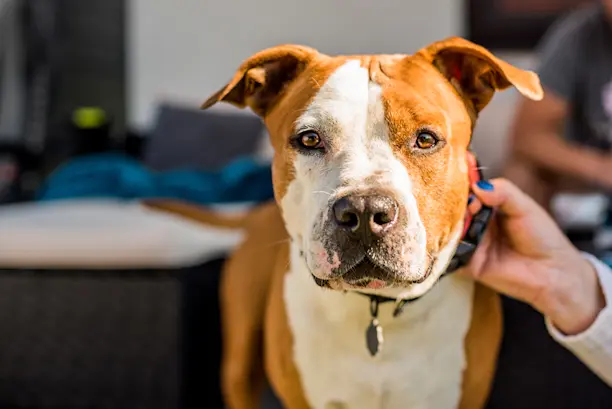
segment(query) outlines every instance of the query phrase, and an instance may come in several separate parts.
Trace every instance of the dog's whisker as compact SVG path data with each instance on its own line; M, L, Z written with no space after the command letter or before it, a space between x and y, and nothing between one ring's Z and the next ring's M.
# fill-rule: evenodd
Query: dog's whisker
M332 193L324 191L314 191L311 193L316 194L324 194L330 196L332 195Z
M306 112L307 108L301 108L297 109L294 109L293 111L294 115L296 113L301 113Z
M277 246L286 243L288 243L292 240L290 239L284 239L276 242L268 243L265 248L269 248Z

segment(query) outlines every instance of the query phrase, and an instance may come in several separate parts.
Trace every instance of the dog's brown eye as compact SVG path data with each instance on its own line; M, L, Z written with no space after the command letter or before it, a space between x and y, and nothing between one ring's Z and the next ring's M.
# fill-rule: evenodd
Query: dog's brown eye
M299 144L304 148L309 149L318 149L322 147L322 142L320 136L316 132L310 131L299 134L298 140Z
M437 143L438 141L436 137L430 133L426 132L422 132L418 134L418 135L415 143L417 148L425 150L433 148Z

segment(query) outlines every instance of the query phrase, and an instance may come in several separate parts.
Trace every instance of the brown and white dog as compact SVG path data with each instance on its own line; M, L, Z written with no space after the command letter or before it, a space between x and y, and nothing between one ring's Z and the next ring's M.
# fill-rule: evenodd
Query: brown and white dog
M434 43L412 55L328 56L304 46L286 45L266 49L245 60L229 83L203 103L205 109L221 101L250 108L264 119L274 148L273 179L276 202L260 207L244 219L227 227L246 226L246 239L229 260L223 275L222 302L224 340L223 387L228 407L238 409L259 407L259 390L264 372L286 409L375 409L439 409L452 408L475 409L483 406L489 392L501 336L500 302L496 294L456 274L441 279L461 237L469 190L468 171L470 139L476 118L497 91L514 85L524 96L538 100L543 94L536 74L509 65L481 47L458 37ZM385 337L381 352L372 357L365 345L365 332L372 319L368 294L400 300L420 297L395 318L393 302L381 304L377 319ZM158 207L222 226L226 221L187 206L158 203Z

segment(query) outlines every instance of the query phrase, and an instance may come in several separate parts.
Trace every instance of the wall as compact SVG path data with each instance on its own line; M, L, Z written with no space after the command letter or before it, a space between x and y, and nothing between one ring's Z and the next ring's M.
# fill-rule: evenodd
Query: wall
M129 59L128 72L128 117L131 124L139 128L146 128L155 114L156 103L162 99L174 99L187 104L196 105L226 82L240 63L251 54L261 49L281 43L300 43L314 47L328 53L410 53L430 42L462 32L461 0L375 0L314 0L304 1L260 0L256 1L236 0L130 0L128 50Z
M463 2L456 0L414 0L410 1L388 0L355 0L348 2L337 0L313 0L306 2L287 2L280 0L260 0L256 2L241 0L176 0L131 0L128 13L128 116L129 124L142 130L150 126L158 103L163 100L173 101L195 107L226 82L243 59L260 49L281 43L300 43L312 46L328 53L410 53L431 42L453 35L463 35ZM474 145L488 174L497 174L505 155L506 138L517 95L513 89L497 95L481 116L474 138ZM499 56L525 69L534 65L531 56L524 54L500 54ZM224 105L220 108L233 109Z

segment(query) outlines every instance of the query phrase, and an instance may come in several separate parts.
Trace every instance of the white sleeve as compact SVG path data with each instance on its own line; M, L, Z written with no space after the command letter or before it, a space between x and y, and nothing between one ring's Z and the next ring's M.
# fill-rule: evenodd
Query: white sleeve
M568 336L563 334L553 326L550 320L546 317L546 325L549 333L557 342L569 350L605 382L612 387L612 270L605 264L590 254L583 253L584 257L595 267L605 299L606 305L589 328L579 334Z

